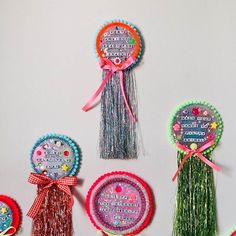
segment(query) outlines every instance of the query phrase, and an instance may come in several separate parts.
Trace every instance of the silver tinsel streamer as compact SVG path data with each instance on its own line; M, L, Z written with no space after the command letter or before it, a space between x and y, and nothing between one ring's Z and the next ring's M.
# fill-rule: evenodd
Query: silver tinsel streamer
M132 119L125 104L124 99L121 92L120 83L120 77L118 72L115 72L108 81L102 93L101 98L101 111L100 134L100 140L99 144L100 152L100 157L104 159L130 159L137 158L138 154L137 145L137 125ZM135 117L137 117L137 99L135 77L133 71L130 69L124 71L124 83L125 93L127 97L128 102ZM103 71L103 79L107 75L107 71Z

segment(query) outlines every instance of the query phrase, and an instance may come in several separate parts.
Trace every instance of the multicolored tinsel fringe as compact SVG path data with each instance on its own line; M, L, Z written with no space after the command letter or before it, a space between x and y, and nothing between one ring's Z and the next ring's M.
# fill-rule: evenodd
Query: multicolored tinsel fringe
M217 228L217 222L216 201L214 181L213 169L205 164L198 158L192 156L185 164L178 176L178 185L176 203L176 210L173 229L173 236L216 236ZM178 152L177 156L178 162L178 166L181 162L185 154ZM211 153L203 155L208 159L212 161Z
M73 231L72 226L72 210L68 208L68 204L70 200L70 197L56 186L52 186L49 190L41 207L33 222L32 232L32 236L72 236ZM38 194L46 186L44 185L38 187Z
M120 86L120 76L116 71L109 80L104 89L102 93L101 100L101 111L100 134L100 140L99 144L100 152L100 157L104 159L130 159L137 158L138 154L137 141L137 124L131 118L126 106L125 105ZM130 106L134 115L137 117L137 102L136 85L135 78L134 74L131 69L124 70L124 77L125 81L124 85L125 89L125 93L127 94L127 99ZM103 80L108 72L103 71Z

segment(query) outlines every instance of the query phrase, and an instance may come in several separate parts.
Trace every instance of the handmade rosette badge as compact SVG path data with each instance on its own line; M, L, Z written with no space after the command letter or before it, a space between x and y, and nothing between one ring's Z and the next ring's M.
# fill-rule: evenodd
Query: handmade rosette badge
M215 108L207 102L195 101L190 101L179 106L173 114L169 126L169 131L172 142L174 143L177 149L177 156L178 168L172 179L173 181L178 177L177 201L174 228L174 235L178 236L183 235L205 235L212 236L216 234L217 227L216 204L213 170L220 171L220 167L212 161L212 152L219 142L223 131L223 122L221 116Z
M19 206L16 201L9 197L5 195L0 195L0 236L9 235L7 236L13 235L18 232L21 222L21 211Z
M236 226L231 229L230 230L227 234L226 236L236 236Z
M98 89L87 103L82 109L86 111L90 110L99 94L101 93L101 111L100 134L100 157L106 159L124 159L137 158L137 138L136 132L137 110L137 100L135 80L133 72L133 67L140 61L142 50L142 45L140 35L137 29L130 23L123 21L113 21L104 25L98 32L96 40L96 52L100 62L100 66L102 70L102 83Z
M149 187L142 179L131 173L119 171L119 172L108 173L102 176L93 184L88 193L86 201L86 206L87 212L91 220L95 227L106 235L136 235L148 225L152 216L153 210L153 201L151 191Z
M36 184L38 187L38 194L28 214L33 220L33 236L46 235L63 235L68 236L72 235L72 207L74 200L70 189L78 184L77 173L80 166L80 160L81 160L79 147L74 141L65 135L47 134L38 140L33 147L30 155L32 167L34 173L31 173L28 181L32 184ZM47 222L47 227L45 227L45 222Z

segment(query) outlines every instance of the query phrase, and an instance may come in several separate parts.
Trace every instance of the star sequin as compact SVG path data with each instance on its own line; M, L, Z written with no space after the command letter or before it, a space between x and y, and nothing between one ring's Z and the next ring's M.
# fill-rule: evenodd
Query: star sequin
M6 214L7 213L7 209L8 208L5 207L1 208L1 212L2 214Z
M216 122L212 122L214 123L211 123L211 129L216 129L218 125Z
M61 168L62 170L62 171L66 172L68 169L69 168L68 165L64 164L63 164Z

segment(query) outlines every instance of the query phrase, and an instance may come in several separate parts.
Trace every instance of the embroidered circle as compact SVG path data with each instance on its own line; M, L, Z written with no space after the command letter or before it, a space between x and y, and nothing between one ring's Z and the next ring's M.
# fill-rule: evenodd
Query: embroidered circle
M125 172L112 172L114 173L105 174L96 181L89 191L86 202L87 204L87 211L91 220L97 228L109 233L122 235L138 233L148 224L152 213L152 198L150 189L144 181L132 174Z
M21 213L20 209L18 205L14 200L9 197L4 195L0 195L0 233L7 231L4 233L12 234L16 231L17 231L20 225L21 217ZM15 229L15 230L11 228L12 227L16 228Z
M62 135L52 134L48 134L39 139L34 146L31 152L31 161L34 171L40 174L44 174L53 179L58 179L65 176L71 176L75 175L79 168L80 164L80 155L79 148L75 142L68 137Z
M178 143L188 148L188 149L195 150L199 148L212 141L214 144L212 145L206 150L202 153L208 152L213 150L219 141L221 137L223 129L223 123L221 117L217 111L214 107L205 102L196 101L192 101L184 104L180 106L174 114L171 120L169 128L171 137L174 143Z
M116 66L120 67L126 62L128 58L133 57L134 62L138 62L141 52L141 40L136 28L133 25L119 21L115 21L117 22L112 22L105 25L99 32L97 36L96 43L96 48L99 58L104 58L108 59L113 62Z

